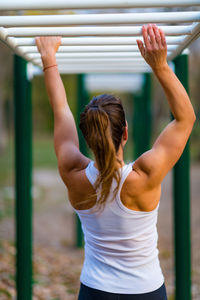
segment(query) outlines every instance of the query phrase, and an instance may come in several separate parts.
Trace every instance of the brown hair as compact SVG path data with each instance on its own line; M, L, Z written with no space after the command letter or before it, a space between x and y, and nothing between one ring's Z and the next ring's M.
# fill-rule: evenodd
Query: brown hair
M120 99L111 95L105 94L93 98L89 104L85 108L84 112L81 113L80 118L80 124L79 126L88 145L94 153L95 158L99 171L99 175L95 183L95 197L97 196L97 192L100 187L100 193L97 205L100 207L104 207L112 185L113 177L116 181L117 185L112 199L114 199L119 188L120 180L121 179L119 170L116 165L117 160L116 155L119 149L126 124L125 113Z

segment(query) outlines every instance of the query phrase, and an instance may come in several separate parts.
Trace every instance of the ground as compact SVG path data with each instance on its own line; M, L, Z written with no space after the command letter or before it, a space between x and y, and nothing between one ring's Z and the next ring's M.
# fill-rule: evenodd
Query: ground
M79 287L79 278L84 256L83 249L75 249L75 216L67 198L66 188L59 177L58 172L54 170L37 169L34 174L34 274L34 300L76 300ZM158 224L159 242L159 254L161 265L164 275L169 299L172 300L174 291L173 238L173 226L171 176L170 172L165 179L162 186L162 195L159 210ZM13 243L14 239L14 223L12 217L6 217L1 220L0 227L0 240L2 241L0 247L0 299L14 299L15 295L14 282L14 266L15 248ZM191 172L191 192L192 198L191 202L192 260L192 286L193 300L200 300L200 295L200 220L199 216L200 208L199 196L200 192L200 165L193 165Z

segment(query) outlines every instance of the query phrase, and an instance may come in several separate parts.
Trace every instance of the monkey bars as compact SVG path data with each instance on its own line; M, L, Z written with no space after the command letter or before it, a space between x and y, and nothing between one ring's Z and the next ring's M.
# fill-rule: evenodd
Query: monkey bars
M28 15L0 16L0 39L10 47L13 51L27 60L40 67L42 66L40 56L35 45L35 36L47 36L56 35L62 37L62 44L57 55L58 66L61 72L71 73L82 72L86 73L95 72L101 72L105 65L105 72L113 71L118 72L130 72L130 66L134 72L150 72L150 69L142 58L138 49L136 40L141 38L141 28L143 24L154 23L159 24L165 33L168 46L168 61L172 60L181 53L200 35L200 11L196 9L200 6L200 0L174 0L163 1L153 0L144 1L132 0L86 0L88 1L78 0L69 1L59 0L54 2L45 0L37 1L13 1L9 0L0 3L0 11L4 11L8 10L17 11L21 9L26 10L58 10L50 15ZM147 11L141 12L133 12L137 8L153 8L152 12ZM179 8L179 11L164 12L162 7L175 8ZM64 10L71 10L75 10L73 14L66 11L64 15ZM191 11L191 6L197 6L195 11ZM182 7L187 7L187 11L181 11ZM84 9L94 9L91 13ZM113 13L108 9L114 9ZM116 63L113 69L113 62ZM103 66L100 68L99 63ZM78 62L80 64L77 69Z

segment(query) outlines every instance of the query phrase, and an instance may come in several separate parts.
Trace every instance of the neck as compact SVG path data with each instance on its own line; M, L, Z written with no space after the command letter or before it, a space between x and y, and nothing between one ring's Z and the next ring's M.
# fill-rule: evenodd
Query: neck
M124 154L122 146L120 144L120 147L116 155L117 159L122 163L122 167L124 165L124 161L123 154Z

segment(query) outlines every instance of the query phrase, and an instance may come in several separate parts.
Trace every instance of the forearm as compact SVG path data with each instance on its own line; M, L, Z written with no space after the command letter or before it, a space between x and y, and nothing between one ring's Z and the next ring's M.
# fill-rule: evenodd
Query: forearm
M46 88L49 99L53 112L60 110L64 108L69 108L68 106L66 94L64 86L57 67L53 67L46 69L44 73L45 83ZM56 59L55 55L47 55L49 56L44 56L42 57L43 65L44 68L50 66L56 65Z
M188 95L185 89L177 77L167 63L166 64L162 66L163 67L156 69L155 67L153 70L160 83L163 88L169 104L172 113L175 119L175 120L183 122L190 122L195 120L195 114L191 103Z

